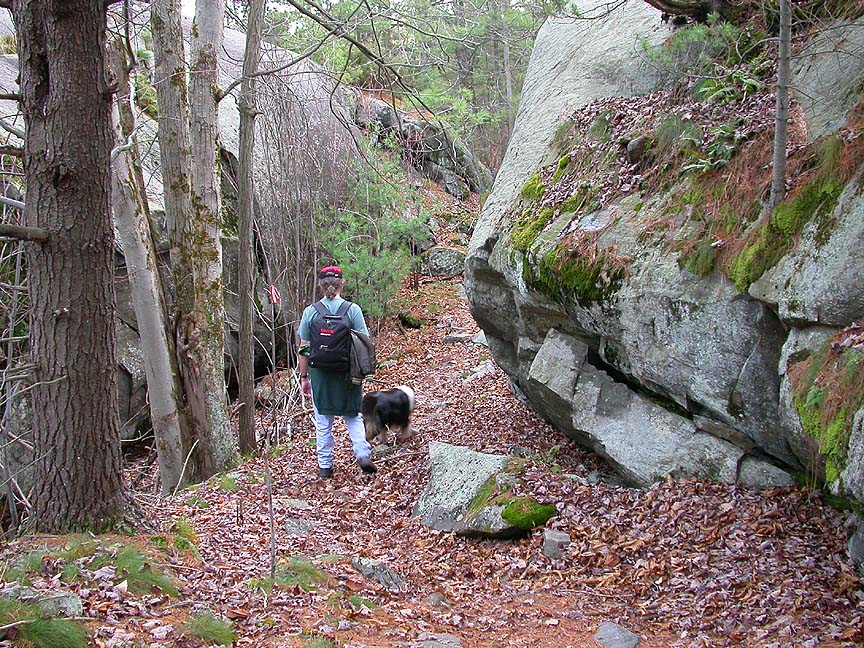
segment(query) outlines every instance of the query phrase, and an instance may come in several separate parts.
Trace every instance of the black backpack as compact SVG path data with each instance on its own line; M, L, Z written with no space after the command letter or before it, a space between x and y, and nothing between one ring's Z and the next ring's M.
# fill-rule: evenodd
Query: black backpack
M322 302L318 301L312 305L317 311L310 324L310 345L309 366L315 368L345 372L349 371L352 345L351 324L347 313L353 302L344 301L335 314L331 314L329 310Z

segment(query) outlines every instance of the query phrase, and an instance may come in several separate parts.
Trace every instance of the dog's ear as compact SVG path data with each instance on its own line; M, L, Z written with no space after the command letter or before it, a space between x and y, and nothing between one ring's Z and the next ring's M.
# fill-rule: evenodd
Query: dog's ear
M372 392L364 395L361 404L361 414L367 416L376 410L379 392Z

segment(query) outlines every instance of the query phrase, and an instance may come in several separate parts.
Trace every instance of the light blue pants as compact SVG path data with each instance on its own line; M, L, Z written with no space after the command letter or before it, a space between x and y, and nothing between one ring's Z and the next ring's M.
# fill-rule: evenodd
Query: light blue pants
M332 430L335 416L319 414L313 403L316 425L316 435L317 457L319 467L324 468L332 467L334 456L334 438ZM342 418L346 424L353 447L354 454L357 459L368 458L371 453L371 447L365 436L365 429L361 414L353 416L343 416Z

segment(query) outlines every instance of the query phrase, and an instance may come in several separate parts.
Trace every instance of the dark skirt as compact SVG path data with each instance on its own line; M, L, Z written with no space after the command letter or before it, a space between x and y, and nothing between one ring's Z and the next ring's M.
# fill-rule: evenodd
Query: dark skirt
M346 372L337 372L321 369L309 368L310 379L312 386L314 404L320 415L353 416L359 414L362 395L362 386L351 383Z

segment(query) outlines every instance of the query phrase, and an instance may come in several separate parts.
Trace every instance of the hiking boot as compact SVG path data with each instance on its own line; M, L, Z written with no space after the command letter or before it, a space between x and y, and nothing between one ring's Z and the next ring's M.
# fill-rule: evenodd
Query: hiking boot
M319 478L323 480L328 480L332 478L333 474L333 467L319 467Z
M377 469L373 462L367 457L363 457L357 459L359 465L364 473L371 474L375 473Z

